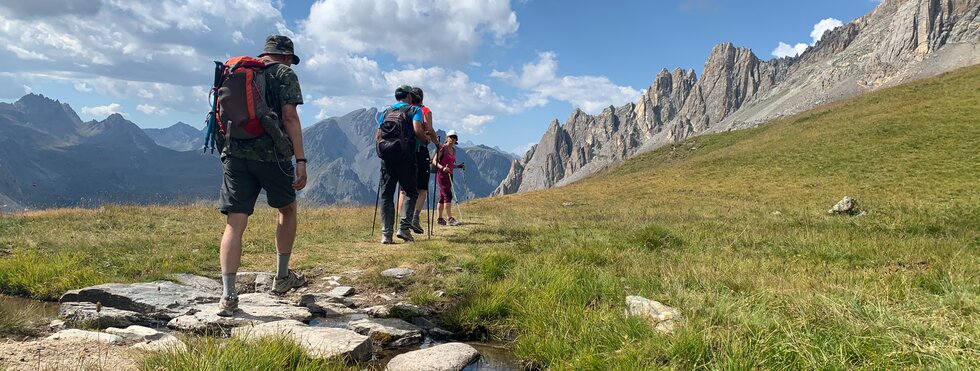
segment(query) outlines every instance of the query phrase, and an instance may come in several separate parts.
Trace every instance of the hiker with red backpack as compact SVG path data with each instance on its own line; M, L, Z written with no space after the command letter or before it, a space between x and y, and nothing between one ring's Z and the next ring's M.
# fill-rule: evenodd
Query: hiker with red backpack
M455 226L459 224L452 215L453 187L453 171L456 167L465 170L465 163L456 164L456 151L455 146L458 142L458 136L455 130L450 130L447 134L445 143L437 152L437 156L432 160L437 169L436 178L439 188L438 219L437 221L439 225L444 225ZM443 219L444 211L449 220Z
M297 221L296 191L305 188L307 177L301 127L297 109L303 100L298 78L289 65L299 64L299 58L295 55L292 41L287 36L273 35L267 38L263 52L256 58L246 56L232 58L224 63L216 62L215 83L213 90L212 111L209 115L205 149L218 148L223 166L223 181L220 192L220 212L228 216L220 246L220 263L222 272L223 292L219 305L219 316L233 316L238 309L238 299L235 287L242 251L242 238L260 192L265 189L268 205L279 211L275 240L277 251L277 270L273 282L273 293L280 294L305 284L305 279L289 269L289 260L296 235ZM295 155L295 167L292 160Z
M379 125L376 134L376 152L381 161L381 176L379 187L381 192L382 244L393 244L392 236L394 232L395 210L394 206L396 186L400 187L406 196L401 207L400 222L397 237L408 242L414 241L412 234L412 221L418 196L416 154L419 147L419 138L426 138L426 133L423 127L424 116L420 108L411 104L418 99L412 93L412 86L402 85L395 89L395 98L398 102L388 107L381 112L378 119Z
M424 233L424 229L421 227L420 218L423 207L424 208L428 190L430 175L430 158L428 146L429 142L435 144L437 151L440 146L439 140L432 123L432 110L423 104L424 98L424 93L422 89L418 87L412 87L412 98L416 100L411 103L421 110L423 115L423 130L426 136L418 138L419 142L416 158L417 173L416 182L419 195L418 195L414 212L410 225L411 230L418 234ZM399 202L403 204L405 195L402 191Z

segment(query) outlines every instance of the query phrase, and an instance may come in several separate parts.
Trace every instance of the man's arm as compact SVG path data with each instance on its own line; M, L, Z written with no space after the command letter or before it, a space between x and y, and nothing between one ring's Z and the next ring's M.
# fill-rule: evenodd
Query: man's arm
M424 113L424 120L427 131L427 138L429 142L434 144L437 148L441 146L441 144L435 131L434 128L431 111Z
M282 106L283 122L285 130L290 139L293 146L293 151L296 158L305 158L305 154L304 150L301 124L295 104L286 104ZM306 162L298 162L296 166L296 178L293 184L294 189L299 190L304 188L307 180L306 167Z
M413 120L413 128L417 138L427 138L428 134L421 121L415 120Z

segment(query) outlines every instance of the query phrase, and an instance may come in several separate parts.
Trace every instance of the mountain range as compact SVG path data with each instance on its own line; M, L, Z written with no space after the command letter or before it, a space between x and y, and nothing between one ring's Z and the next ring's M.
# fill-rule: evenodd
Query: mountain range
M56 207L97 206L106 203L179 203L216 200L221 180L221 166L215 155L202 155L204 131L181 122L164 129L143 129L116 113L101 121L83 122L68 104L36 94L28 94L12 104L0 103L0 211ZM381 165L373 151L373 136L377 109L361 109L340 117L328 118L304 130L309 179L308 187L298 196L314 204L371 204L374 200ZM505 176L513 156L485 145L459 149L459 159L475 166L461 179L460 190L464 199L488 196Z
M498 195L537 190L567 184L594 174L634 155L697 135L752 127L772 119L801 112L819 105L909 81L980 63L980 0L885 0L869 14L841 27L826 32L815 45L796 57L762 60L750 50L725 43L718 45L711 51L700 77L692 70L661 71L639 101L619 107L609 107L596 116L575 109L563 125L553 120L538 143L519 160L513 162L507 176L493 193Z

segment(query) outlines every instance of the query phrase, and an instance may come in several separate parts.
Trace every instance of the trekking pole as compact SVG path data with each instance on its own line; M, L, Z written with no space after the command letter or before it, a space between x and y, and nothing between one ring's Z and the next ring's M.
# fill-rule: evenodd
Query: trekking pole
M432 239L432 217L433 201L432 203L433 197L433 188L426 187L429 188L426 203L428 207L427 212L427 221L428 235L428 239ZM428 183L431 181L427 178L426 181Z
M457 211L460 217L459 220L464 220L463 215L459 201L459 195L456 190L455 185L455 180L454 176L450 172L451 187L453 195L453 201L456 205Z
M381 177L379 180L378 190L376 196L376 202L374 212L374 216L372 220L372 226L371 237L373 237L375 233L375 230L377 218L379 203L382 179L384 176L384 170L382 166Z

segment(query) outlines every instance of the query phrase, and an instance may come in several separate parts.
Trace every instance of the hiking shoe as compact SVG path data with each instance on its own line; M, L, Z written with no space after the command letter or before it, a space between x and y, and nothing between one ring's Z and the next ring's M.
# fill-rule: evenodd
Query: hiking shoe
M424 233L424 229L419 225L419 220L417 219L411 224L410 225L411 231L417 234L422 234Z
M301 287L306 285L306 279L301 275L296 273L292 270L289 270L287 276L283 278L275 277L273 281L273 287L272 292L280 295L285 293L291 289Z
M381 244L385 244L385 245L394 243L391 236L383 235L381 240Z
M443 226L447 225L447 224L446 220L442 218L438 218L437 222L438 224Z
M217 315L223 317L229 317L233 316L235 312L239 310L238 306L239 300L237 296L231 296L229 297L222 297L219 302L218 307L219 311L218 311Z
M459 225L459 222L454 218L450 217L448 221L448 225L451 226L455 226Z
M406 241L404 242L414 242L414 238L409 230L400 230L395 236L401 239Z

